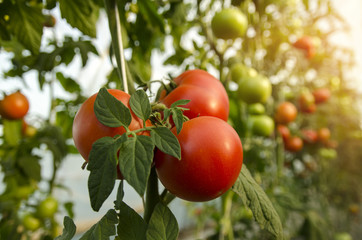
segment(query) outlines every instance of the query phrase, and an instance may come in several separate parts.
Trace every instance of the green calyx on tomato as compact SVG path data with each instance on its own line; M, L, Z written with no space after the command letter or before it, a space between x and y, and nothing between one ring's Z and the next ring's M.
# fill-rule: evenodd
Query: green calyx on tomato
M251 130L254 135L268 137L273 133L275 126L274 120L270 117L267 115L258 115L256 116L251 116L250 118Z
M22 119L27 113L29 109L29 102L26 96L24 95L19 91L16 92L5 96L3 100L0 100L0 115L4 118L10 120L15 120Z
M58 200L51 196L47 197L47 198L40 202L37 208L37 215L42 218L50 218L54 216L58 209Z
M227 93L221 82L209 73L203 70L196 69L186 71L174 79L174 81L178 86L160 101L168 107L178 100L187 99L191 101L182 107L189 109L184 111L184 115L190 119L200 116L211 116L219 118L225 121L227 121L229 113L229 101Z
M272 88L271 83L268 78L260 74L254 77L248 77L242 80L239 84L238 92L239 94L240 99L247 103L247 104L260 103L265 103L271 95L272 91Z
M226 39L233 39L241 37L245 35L248 25L248 21L246 15L237 8L226 8L228 9L223 9L215 14L212 20L211 25L212 30L214 34L217 38Z
M185 200L192 201L206 201L214 199L226 192L235 182L241 170L243 159L243 152L241 140L235 130L223 120L214 117L206 116L201 116L185 122L180 133L177 135L175 127L171 131L176 135L181 147L181 160L166 154L160 151L156 151L155 156L155 163L156 171L160 180L167 190L176 196Z

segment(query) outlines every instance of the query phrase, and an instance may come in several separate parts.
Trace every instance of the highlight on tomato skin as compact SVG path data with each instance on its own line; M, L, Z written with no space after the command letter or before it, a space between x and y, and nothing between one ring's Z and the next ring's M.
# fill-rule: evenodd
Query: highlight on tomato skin
M161 102L169 107L176 101L184 99L190 100L190 102L181 107L188 108L188 110L184 111L184 115L191 119L200 116L211 116L219 118L225 121L227 121L229 114L229 101L227 93L224 87L220 81L209 73L203 70L197 69L185 71L173 80L178 86L167 95L161 98Z
M175 127L171 130L176 136L180 143L181 149L181 161L160 151L156 151L155 156L155 163L156 171L161 182L168 191L180 198L189 201L194 201L199 202L212 200L220 196L228 190L235 182L241 170L243 159L243 152L241 140L235 130L223 120L214 117L206 116L202 116L190 120L184 123L181 131L177 136Z

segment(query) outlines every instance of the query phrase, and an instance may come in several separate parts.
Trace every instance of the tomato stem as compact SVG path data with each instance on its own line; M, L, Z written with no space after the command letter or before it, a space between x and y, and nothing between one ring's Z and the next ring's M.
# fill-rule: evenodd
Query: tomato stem
M227 235L229 240L234 240L234 237L232 225L230 215L231 215L232 201L234 195L234 191L229 190L226 194L222 196L222 212L223 214L221 219L219 223L220 227L219 240L221 240L225 239L226 234Z

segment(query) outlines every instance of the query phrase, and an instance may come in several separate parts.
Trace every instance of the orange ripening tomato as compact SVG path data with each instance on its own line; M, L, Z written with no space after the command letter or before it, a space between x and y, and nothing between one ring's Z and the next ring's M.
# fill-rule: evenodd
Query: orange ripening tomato
M303 147L303 141L300 137L296 136L290 136L285 143L285 149L291 152L296 152L300 151Z
M315 99L313 95L309 90L304 90L300 95L298 99L299 103L300 111L304 113L313 113L316 111L316 107L317 108L315 103Z
M190 109L185 111L184 110L184 115L191 119L200 116L213 116L221 119L227 121L229 113L229 101L228 96L224 87L220 81L204 70L194 69L196 70L189 70L183 73L174 79L174 81L178 86L166 96L161 99L162 104L163 102L168 108L175 102L182 99L191 100L188 104L181 106Z
M278 105L275 115L275 121L281 124L287 124L294 121L297 116L298 111L294 104L290 102L283 102Z
M28 113L29 107L29 102L26 96L24 95L19 91L16 92L5 96L4 99L0 101L0 115L4 118L10 120L16 120L21 119Z
M243 152L241 140L235 130L226 122L218 118L207 116L202 116L190 120L184 123L181 132L177 135L175 126L171 131L176 135L181 147L181 159L179 160L171 156L160 151L156 151L155 156L155 163L156 171L160 180L167 190L176 196L185 200L192 201L206 201L214 199L220 196L228 190L234 184L238 177L243 163Z
M318 139L319 141L324 143L328 142L329 138L330 140L331 133L329 129L325 127L320 129L319 129L317 133L318 135Z
M315 44L312 37L308 36L304 36L300 38L295 42L293 44L294 47L299 49L304 50L305 54L305 56L309 59L313 58L314 57L316 53Z
M312 92L313 95L315 99L315 103L318 104L326 102L329 98L330 98L331 94L330 90L326 88L319 88L321 89L317 89Z
M94 112L94 103L96 99L97 93L87 99L82 105L78 111L74 119L72 131L73 131L73 137L75 145L79 152L86 161L88 161L90 151L94 142L99 139L106 136L113 137L116 135L122 135L127 131L122 127L109 127L102 124L98 121ZM130 109L131 109L129 104L130 95L120 90L114 89L109 89L108 92ZM138 129L143 128L143 120L139 118L131 111L132 120L128 128L132 131ZM147 120L146 125L151 125L151 123ZM150 134L147 132L142 132L139 134Z

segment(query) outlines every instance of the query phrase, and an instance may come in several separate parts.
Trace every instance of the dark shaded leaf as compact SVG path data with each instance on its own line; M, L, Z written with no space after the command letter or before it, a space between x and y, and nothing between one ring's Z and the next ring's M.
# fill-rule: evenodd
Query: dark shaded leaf
M151 131L151 137L157 148L158 148L165 153L175 157L179 159L181 158L181 148L177 138L176 137L168 128L164 127L156 127L158 128L153 128Z
M122 201L120 207L119 215L122 216L119 220L119 223L117 227L117 234L119 239L145 240L147 225L145 221L143 220L141 216L126 204Z

